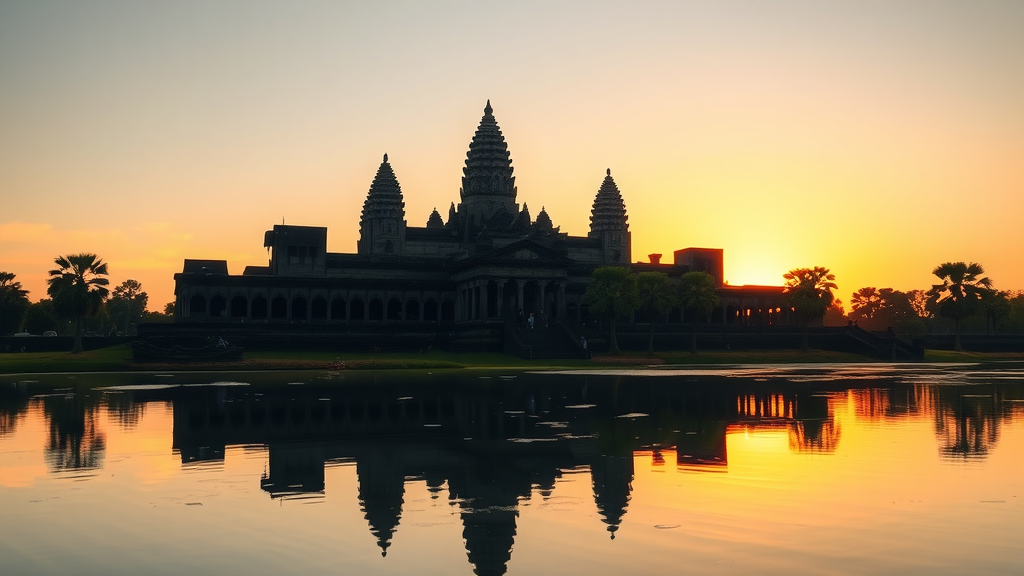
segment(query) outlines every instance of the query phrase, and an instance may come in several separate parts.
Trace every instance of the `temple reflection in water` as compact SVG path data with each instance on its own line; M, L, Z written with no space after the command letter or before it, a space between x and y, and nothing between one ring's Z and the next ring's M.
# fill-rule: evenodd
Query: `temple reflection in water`
M861 389L812 378L755 380L720 376L643 378L603 376L535 374L487 378L476 375L427 376L426 380L376 377L346 378L338 374L298 385L180 386L78 392L63 390L36 396L23 384L5 386L0 395L0 436L14 433L20 418L33 404L41 406L49 433L43 449L51 472L88 475L103 467L105 436L98 414L102 406L117 426L129 429L139 423L149 402L168 402L173 408L173 447L184 467L217 464L230 446L265 446L269 457L259 485L272 499L326 498L325 466L355 465L360 509L384 556L398 536L407 482L424 482L434 498L446 492L461 521L468 558L478 575L503 574L512 555L520 504L534 496L549 497L563 473L589 473L596 510L611 539L622 529L632 495L635 451L650 451L654 465L672 465L695 472L728 472L727 436L734 432L785 432L792 452L833 453L843 440L836 410L850 411L857 420L874 421L912 417L932 418L940 456L952 460L984 458L998 441L1001 421L1024 417L1024 389L1019 385L932 386L881 380Z

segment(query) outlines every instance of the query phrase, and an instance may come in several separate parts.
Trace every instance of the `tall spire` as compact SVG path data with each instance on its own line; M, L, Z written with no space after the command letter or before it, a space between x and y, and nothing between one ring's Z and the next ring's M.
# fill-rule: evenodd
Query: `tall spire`
M470 196L502 196L514 200L516 196L515 180L509 152L503 136L493 115L489 99L484 109L484 115L469 146L465 165L460 196L464 199Z
M383 159L374 178L364 203L360 220L360 240L358 244L358 253L377 253L392 254L400 251L404 240L405 217L403 193L392 168L388 161L388 155L384 154Z
M628 218L622 196L616 184L611 175L611 170L607 169L605 178L598 191L593 204L591 219L591 230L590 237L599 232L609 231L616 232L628 232Z
M603 258L603 263L607 265L616 265L629 264L631 256L631 239L624 201L615 182L612 177L610 169L606 169L606 176L597 193L593 205L591 219L591 227L588 237L601 239Z
M384 154L382 162L371 185L363 207L361 218L361 224L369 218L391 218L404 219L404 200L400 185L391 166L388 161L388 155Z

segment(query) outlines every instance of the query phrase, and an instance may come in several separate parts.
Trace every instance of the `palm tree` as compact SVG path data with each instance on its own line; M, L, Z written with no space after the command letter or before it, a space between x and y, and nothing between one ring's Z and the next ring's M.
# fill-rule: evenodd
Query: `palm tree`
M1012 310L1009 293L1005 291L992 290L988 290L981 300L981 307L986 319L986 333L990 334L997 331L1001 322L1010 316Z
M0 335L17 332L21 326L25 315L30 303L27 296L27 291L23 289L21 283L15 280L16 276L14 273L0 271Z
M785 280L784 291L795 314L803 323L803 331L802 346L804 350L809 349L808 336L808 325L813 320L821 320L834 301L833 290L837 289L835 282L835 276L826 268L817 266L812 268L802 268L794 269L783 275Z
M884 302L878 289L874 287L864 287L853 293L851 299L851 304L852 310L848 317L854 320L865 320L867 325L871 325L875 317L879 315L884 305Z
M47 292L52 298L55 309L60 316L75 320L75 339L72 353L82 352L82 325L85 317L93 315L98 311L109 292L106 287L109 283L107 265L94 254L82 253L54 258L58 268L49 271Z
M641 272L636 277L636 281L638 301L638 308L644 312L650 319L650 326L648 348L648 355L653 357L653 343L654 317L664 317L672 308L675 304L676 293L669 284L667 274L660 272Z
M711 314L719 302L716 283L713 277L708 272L685 272L681 277L681 282L678 294L679 304L686 310L694 310L698 317L703 316L707 318L709 325L711 321ZM693 325L693 331L691 345L691 354L697 354L696 335L697 331L696 320Z
M962 320L979 312L981 301L991 289L992 283L988 277L978 278L984 274L983 267L978 263L948 262L935 267L933 274L943 282L932 286L929 294L934 303L938 305L940 314L954 320L955 328L954 350L962 351L960 340L960 329Z
M609 351L613 354L620 354L616 334L616 319L632 313L637 308L638 300L636 278L627 268L615 266L604 266L596 269L593 273L589 284L584 295L584 302L588 304L592 311L609 319L610 329Z

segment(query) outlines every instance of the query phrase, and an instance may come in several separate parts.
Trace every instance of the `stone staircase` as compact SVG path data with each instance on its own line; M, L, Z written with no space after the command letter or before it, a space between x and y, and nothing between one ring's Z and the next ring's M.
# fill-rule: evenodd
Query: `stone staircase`
M547 328L539 327L532 329L516 325L509 325L506 330L506 338L510 338L515 342L507 343L505 348L507 352L515 354L527 359L582 359L586 358L579 344L564 326L552 324Z

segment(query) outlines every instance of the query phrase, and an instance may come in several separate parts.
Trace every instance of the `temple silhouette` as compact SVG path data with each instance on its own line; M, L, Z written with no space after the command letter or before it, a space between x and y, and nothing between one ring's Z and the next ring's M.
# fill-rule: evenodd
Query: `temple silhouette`
M488 101L466 156L458 204L452 202L444 218L435 208L421 227L408 224L401 182L386 153L372 181L361 211L356 253L327 252L327 227L276 224L263 238L270 257L266 266L247 266L241 274L230 274L226 260L185 260L182 272L175 274L175 321L199 329L204 325L248 325L250 333L266 326L364 326L401 325L405 330L431 332L439 323L463 329L475 323L477 332L465 340L493 349L502 345L501 323L532 313L551 322L578 325L589 317L582 298L592 272L599 266L620 265L639 271L662 271L674 279L689 271L706 271L717 282L721 303L712 315L715 323L764 326L789 323L789 309L778 286L728 286L723 279L723 250L689 247L674 251L672 262L661 262L661 254L651 254L646 262L632 262L630 225L624 198L608 169L592 200L589 233L577 237L562 231L543 207L534 218L525 202L520 205L510 152ZM684 314L677 308L668 320L682 323ZM535 344L558 347L556 341Z

